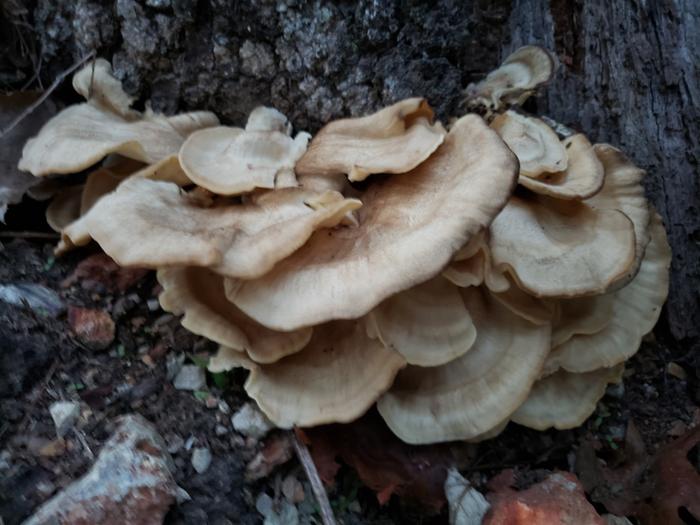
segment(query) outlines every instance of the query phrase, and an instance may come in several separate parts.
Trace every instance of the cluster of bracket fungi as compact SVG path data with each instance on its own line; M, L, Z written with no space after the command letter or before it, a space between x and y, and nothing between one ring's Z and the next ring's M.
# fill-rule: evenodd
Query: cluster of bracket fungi
M509 421L537 429L575 427L592 414L608 383L620 381L625 361L637 351L643 336L654 327L667 294L670 251L661 220L644 197L642 172L618 150L524 113L517 107L554 73L554 61L544 49L526 45L480 83L467 87L467 106L487 115L467 114L443 126L423 98L405 99L368 116L331 121L313 137L302 132L293 137L288 119L272 108L255 108L244 129L219 125L217 117L206 111L167 116L136 110L106 61L99 59L74 75L73 87L88 100L62 110L25 146L19 168L45 178L32 193L55 196L46 213L50 224L62 233L58 253L95 241L120 265L157 268L162 308L182 317L184 327L221 345L208 364L212 372L244 367L251 370L244 388L278 427L308 426L355 420L374 404L392 431L409 444L484 439L498 434ZM56 190L57 174L77 173L92 167L83 184Z

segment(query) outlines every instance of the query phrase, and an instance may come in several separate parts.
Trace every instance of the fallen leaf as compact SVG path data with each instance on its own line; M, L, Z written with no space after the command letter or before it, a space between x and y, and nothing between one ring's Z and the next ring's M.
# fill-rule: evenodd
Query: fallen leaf
M19 284L8 284L0 285L0 301L19 306L26 306L39 314L55 317L61 314L65 309L65 305L59 296L53 290L42 285L29 283L21 283Z
M304 429L314 461L324 482L330 484L338 471L337 457L356 470L364 484L377 493L378 501L383 504L396 494L418 502L437 511L445 504L444 486L448 468L453 462L449 448L441 445L421 446L408 445L397 438L386 426L376 411L372 410L360 419L348 424L323 426Z
M514 490L504 481L513 476L512 471L496 477L495 483L490 483L488 487L496 490L486 496L492 507L483 520L483 525L551 525L555 524L600 525L605 523L587 500L582 486L576 476L567 472L555 472L547 476L544 480L521 491Z
M285 463L291 459L293 455L293 448L289 436L285 435L276 435L267 439L263 447L249 463L246 468L246 478L251 481L261 479L267 477L276 467Z
M108 347L114 339L115 335L115 326L114 322L108 313L103 310L70 306L68 310L68 321L78 341L91 349L102 350Z
M480 492L473 488L469 482L455 469L449 469L445 486L445 495L448 503L449 511L449 521L450 525L480 525L485 515L491 507L486 499Z
M146 276L149 270L143 268L121 267L107 255L103 253L99 253L90 256L81 261L74 270L60 285L65 288L79 283L82 288L88 291L95 292L107 291L112 293L117 292L123 293Z
M696 520L700 520L700 474L692 462L691 451L700 445L700 427L689 430L686 434L664 446L653 457L647 454L633 425L628 430L628 438L624 447L625 459L618 467L607 467L588 451L585 457L577 456L577 471L585 464L586 477L584 483L593 500L603 504L611 512L620 516L636 516L643 525L662 525L687 523L680 518L679 511L691 516Z
M55 103L49 98L5 135L0 137L0 221L4 221L7 205L19 203L26 191L40 180L28 173L19 171L17 166L25 141L37 133L43 124L55 114L57 110ZM18 92L6 95L0 95L0 130L4 130L42 94L33 90L32 92Z

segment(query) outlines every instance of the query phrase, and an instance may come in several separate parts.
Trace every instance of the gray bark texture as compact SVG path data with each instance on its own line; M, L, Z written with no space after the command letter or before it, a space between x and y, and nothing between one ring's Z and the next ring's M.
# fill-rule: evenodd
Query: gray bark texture
M698 162L700 155L700 2L693 0L440 0L436 2L403 0L320 1L270 0L247 2L228 0L40 0L30 5L44 77L48 79L91 50L110 59L128 91L151 101L154 108L168 113L184 109L212 109L227 123L240 124L255 105L269 103L287 114L298 129L316 130L322 123L339 116L363 114L407 96L426 95L442 119L459 114L459 103L464 87L498 65L500 60L522 44L537 43L554 51L562 65L545 92L528 106L588 135L595 142L609 142L623 149L635 163L649 171L646 183L649 196L665 220L674 252L671 292L664 319L676 340L700 336L700 232Z

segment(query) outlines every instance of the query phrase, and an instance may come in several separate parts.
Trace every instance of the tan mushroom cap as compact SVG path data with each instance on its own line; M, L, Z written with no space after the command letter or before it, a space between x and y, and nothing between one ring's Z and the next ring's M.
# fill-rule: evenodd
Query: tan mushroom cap
M310 326L334 319L357 319L389 296L432 278L440 272L471 236L485 228L502 207L511 193L517 168L516 159L494 132L477 115L466 115L454 125L440 149L413 172L373 184L362 196L363 206L357 213L360 226L315 234L302 248L259 279L239 283L228 297L249 315L265 325L280 330L291 330L303 326Z
M191 180L200 186L220 195L235 195L251 191L257 188L289 187L296 184L294 177L294 166L305 151L310 137L307 133L300 133L293 139L286 134L278 131L249 131L238 128L220 126L197 131L191 134L182 146L179 154L180 164Z
M619 150L607 144L595 144L594 150L603 166L605 174L604 185L598 193L585 202L598 209L615 209L621 211L631 220L634 227L636 247L635 251L636 255L634 264L630 268L625 276L615 283L615 287L622 287L633 278L638 270L644 255L644 251L650 239L650 227L651 213L650 206L645 196L642 181L645 175L645 171L637 167Z
M224 346L220 346L215 355L210 358L207 367L208 370L213 373L225 372L237 368L243 368L249 370L253 370L257 368L259 364L250 359L246 353Z
M382 173L404 173L410 171L428 158L443 143L445 131L440 123L431 124L433 113L424 98L408 98L366 117L336 120L323 127L313 139L308 150L296 166L297 173L301 175L331 175L344 172L353 181L361 181L371 174Z
M547 368L551 370L560 367L571 372L583 373L603 367L610 367L622 362L636 353L641 343L643 336L653 329L659 317L668 292L671 253L660 217L654 213L651 224L651 239L638 273L632 281L623 288L613 293L612 315L608 324L601 330L591 335L575 335L567 341L553 349L547 360Z
M46 219L49 226L56 232L60 232L80 217L81 199L84 186L80 185L72 186L59 191L46 209Z
M112 152L150 164L156 162L178 151L186 136L176 129L171 122L175 117L152 115L136 120L127 120L122 116L88 103L84 103L68 107L56 115L43 126L38 135L26 142L19 164L19 169L40 176L56 173L74 173L90 167ZM215 115L206 113L197 118L198 127L211 126L216 120Z
M520 163L520 179L527 177L541 177L546 173L560 172L566 170L568 165L567 151L556 134L549 126L539 119L523 115L514 111L509 110L497 116L491 123L491 127L495 129L508 146L516 155Z
M498 292L491 291L493 298L502 304L512 312L520 317L538 325L551 324L556 317L558 310L558 306L556 300L534 297L522 290L514 283L511 281L509 287L505 290Z
M119 174L108 168L101 168L90 173L87 178L85 183L80 202L80 215L86 214L93 205L101 198L105 195L115 190L120 183L128 176Z
M488 292L482 288L462 289L467 308L471 314L477 329L477 339L472 349L462 356L442 366L428 368L408 367L398 375L392 387L378 402L379 412L395 434L408 443L419 444L456 440L471 439L491 430L505 420L525 400L532 385L538 376L550 345L550 326L537 326L517 316L488 296Z
M193 184L182 168L177 153L166 157L157 163L147 166L140 170L133 173L133 177L141 177L149 179L175 183L179 186L187 186Z
M244 314L226 299L224 292L223 278L205 268L188 267L159 268L157 277L164 290L158 298L163 309L177 315L185 314L180 323L191 332L204 337L239 352L245 352L253 361L261 363L271 363L300 350L309 342L313 329L307 328L291 332L277 332L262 326Z
M304 203L310 195L302 190L288 189L270 192L257 199L255 203L202 207L193 196L183 193L176 184L130 176L116 191L101 199L84 218L80 233L87 231L113 259L121 265L154 268L169 266L205 266L223 275L251 278L264 274L276 263L302 246L315 229L335 226L349 210L355 209L362 204L357 200L345 199L339 194L328 200L327 206L315 211ZM69 228L64 232L75 245L74 231Z
M472 438L465 440L469 443L477 443L491 439L495 438L505 430L511 420L507 417L506 419L489 430Z
M486 259L487 255L485 250L478 250L475 254L468 258L460 260L454 260L443 270L442 275L453 284L460 287L468 287L481 285L485 279Z
M553 347L559 346L576 335L594 334L604 329L609 323L613 314L614 294L608 292L607 294L567 299L560 299L559 304L559 316L553 325L552 342Z
M399 354L383 346L379 340L369 338L361 321L337 321L316 327L309 345L300 352L270 365L261 365L253 369L245 385L245 390L256 401L263 412L279 427L286 428L352 421L362 415L391 384L398 370L405 366L405 362Z
M72 84L75 91L80 94L90 103L122 116L129 120L134 120L140 117L139 112L130 109L131 105L135 99L123 90L121 82L113 76L111 64L103 58L98 58L86 65L73 76Z
M526 401L512 415L512 421L530 428L538 430L545 430L552 427L560 430L573 428L582 424L595 410L597 402L604 396L607 384L621 381L624 365L619 365L612 368L604 368L585 373L572 373L564 371L559 371L535 383Z
M632 224L623 213L615 210L595 209L581 202L556 200L543 196L532 195L519 197L514 195L490 226L490 247L494 264L509 271L521 289L537 297L570 297L603 293L618 279L629 271L635 256L635 239Z
M538 86L547 82L551 78L554 71L554 60L546 50L538 46L527 45L518 49L506 58L499 68L493 71L483 80L475 85L469 85L466 91L468 104L482 104L495 109L499 109L503 103L512 104L521 104Z
M458 289L443 277L439 276L392 296L384 301L369 313L368 317L373 324L377 335L384 345L399 352L409 364L421 366L436 366L444 364L466 353L472 346L476 338L476 329L466 308Z
M291 124L285 115L278 110L274 108L263 106L258 106L252 110L249 116L245 127L245 131L274 131L279 132L288 136L291 135L292 129Z
M519 183L531 191L561 199L568 199L579 200L586 199L596 194L602 188L604 181L604 171L603 166L596 156L593 146L583 134L577 134L563 140L562 143L567 153L567 169L556 173L548 173L541 175L538 180L524 175L519 178Z

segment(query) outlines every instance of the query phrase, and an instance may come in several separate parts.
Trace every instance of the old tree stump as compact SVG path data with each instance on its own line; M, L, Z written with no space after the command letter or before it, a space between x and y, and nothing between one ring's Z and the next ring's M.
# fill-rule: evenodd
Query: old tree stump
M154 109L172 113L179 109L211 109L229 123L240 123L256 104L271 104L286 113L298 128L313 131L330 118L365 113L409 95L425 95L443 118L457 114L462 88L498 65L501 59L521 44L536 43L554 50L562 64L554 81L530 107L588 135L592 140L617 145L650 174L645 183L649 196L665 220L674 252L671 290L664 325L677 340L696 340L700 334L700 234L698 162L700 155L700 2L693 0L613 0L606 2L579 0L443 0L437 2L402 0L321 1L287 0L236 1L232 0L45 0L31 1L4 0L0 61L1 83L20 87L36 69L46 81L90 51L110 59L128 91L151 101ZM10 24L12 18L21 18L29 28Z

